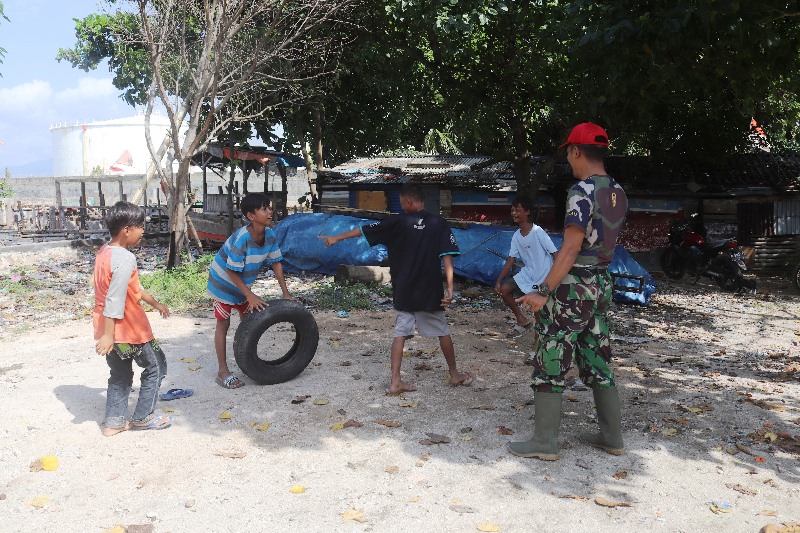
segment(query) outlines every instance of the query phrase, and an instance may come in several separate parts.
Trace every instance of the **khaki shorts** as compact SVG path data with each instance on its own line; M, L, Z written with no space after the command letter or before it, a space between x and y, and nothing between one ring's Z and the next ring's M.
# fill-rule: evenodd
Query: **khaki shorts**
M436 337L447 336L451 333L445 318L445 312L443 311L420 311L414 312L396 311L396 319L394 331L394 337L404 337L413 336L416 330L421 337Z

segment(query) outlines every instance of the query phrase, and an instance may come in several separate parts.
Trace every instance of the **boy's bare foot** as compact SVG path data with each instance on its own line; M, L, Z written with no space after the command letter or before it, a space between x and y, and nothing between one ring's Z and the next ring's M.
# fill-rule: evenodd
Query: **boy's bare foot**
M400 381L396 384L392 383L387 391L387 394L396 395L400 394L404 392L410 392L417 391L416 387L408 383Z
M126 422L125 426L113 428L106 427L102 428L102 434L107 437L112 436L124 431L130 430L131 426L130 422Z

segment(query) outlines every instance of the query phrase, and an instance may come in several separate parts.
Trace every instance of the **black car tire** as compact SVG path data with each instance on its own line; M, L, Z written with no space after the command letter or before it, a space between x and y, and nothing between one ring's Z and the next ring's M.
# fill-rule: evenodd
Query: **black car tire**
M315 355L319 339L319 332L317 324L313 316L301 303L289 300L274 300L268 302L270 306L261 311L247 314L235 333L233 345L234 354L237 364L245 374L259 384L277 384L286 382L298 376L308 365ZM259 357L259 340L270 327L280 323L290 323L294 328L294 341L283 355L266 360Z

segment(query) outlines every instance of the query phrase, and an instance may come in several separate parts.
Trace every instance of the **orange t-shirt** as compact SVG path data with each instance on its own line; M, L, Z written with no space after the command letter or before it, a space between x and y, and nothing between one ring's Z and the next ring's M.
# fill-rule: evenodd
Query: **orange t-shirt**
M153 340L154 336L148 319L140 303L142 291L135 256L125 248L106 244L98 251L95 262L94 275L95 303L93 317L95 340L103 336L105 317L115 319L115 343L142 344Z

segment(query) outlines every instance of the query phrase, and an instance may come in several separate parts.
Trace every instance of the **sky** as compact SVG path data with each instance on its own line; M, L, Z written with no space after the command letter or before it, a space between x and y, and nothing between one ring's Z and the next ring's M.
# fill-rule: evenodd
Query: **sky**
M0 170L5 176L6 167L12 176L52 176L52 144L50 127L55 124L72 124L129 117L138 112L119 98L120 91L113 87L107 65L103 64L95 71L85 72L55 58L60 48L72 48L76 42L74 20L102 10L98 0L2 0L5 14L11 21L0 20L0 46L7 50L0 68Z

